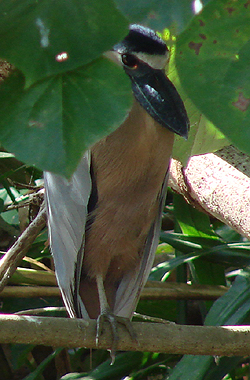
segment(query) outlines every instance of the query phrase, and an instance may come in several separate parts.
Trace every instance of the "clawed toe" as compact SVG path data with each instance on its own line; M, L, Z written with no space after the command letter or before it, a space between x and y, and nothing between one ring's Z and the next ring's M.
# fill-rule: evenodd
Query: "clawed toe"
M112 335L112 345L110 351L111 361L111 365L114 364L117 347L117 345L119 341L118 328L117 329L118 323L119 323L123 325L125 327L132 339L132 340L137 342L135 331L134 331L130 321L128 318L120 317L116 316L110 312L106 312L98 316L97 323L96 344L98 347L99 343L100 337L103 331L103 324L106 319L109 323L111 327Z

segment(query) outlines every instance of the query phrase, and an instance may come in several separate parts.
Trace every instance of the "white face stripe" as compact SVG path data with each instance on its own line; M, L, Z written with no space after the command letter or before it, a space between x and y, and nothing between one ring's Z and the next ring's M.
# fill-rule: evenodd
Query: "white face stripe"
M131 54L135 56L141 61L147 64L154 69L158 69L161 70L165 68L168 62L169 56L169 52L168 49L164 55L155 55L146 53L138 52L129 53L127 54ZM114 51L109 51L103 54L106 56L106 57L118 64L122 65L121 58L122 54L127 53L125 48L122 52L122 50Z
M154 69L164 69L167 64L169 57L169 51L165 51L167 52L163 55L158 54L156 55L146 53L138 52L133 52L133 56L134 54L138 59L147 64Z

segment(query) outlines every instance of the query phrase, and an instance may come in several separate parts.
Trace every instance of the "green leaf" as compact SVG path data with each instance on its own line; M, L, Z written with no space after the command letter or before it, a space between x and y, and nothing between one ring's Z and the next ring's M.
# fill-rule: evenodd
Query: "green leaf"
M163 280L166 278L166 274L181 265L186 263L190 263L202 256L206 261L218 264L243 267L249 265L250 256L249 253L249 242L243 243L222 244L214 239L209 239L197 237L183 236L185 235L170 233L161 233L160 239L171 245L178 250L185 254L172 259L166 262L159 264L152 269L149 279L157 281ZM205 266L207 263L203 262Z
M209 368L210 366L213 362L213 358L210 356L206 356L200 357L202 356L185 355L178 364L177 364L172 372L168 378L168 380L202 380L204 379L204 375Z
M171 271L175 269L179 266L189 262L197 259L200 256L197 254L192 254L188 255L181 255L175 258L157 265L157 266L153 268L150 274L149 279L149 280L156 281L164 281L165 279L166 273Z
M167 25L175 28L179 32L186 27L194 15L193 2L192 0L180 0L177 2L170 0L159 1L157 0L136 0L138 1L130 0L115 0L118 7L130 21L138 23L138 22L157 30L163 29ZM203 0L202 3L205 4L210 0Z
M183 233L186 235L199 237L204 239L202 244L203 250L207 246L212 245L214 240L214 245L222 243L221 241L215 233L211 226L210 220L207 214L202 213L193 207L186 203L183 197L179 195L174 195L174 199L175 215ZM204 266L204 259L205 258L201 257L196 260L192 261L191 268L191 272L193 276L193 281L200 284L221 284L225 285L225 281L224 268L220 265L216 263L208 262Z
M177 194L174 194L174 201L175 215L179 225L180 225L183 234L191 236L196 236L219 240L218 236L216 235L211 226L209 216L199 211L190 205L185 201L183 197Z
M183 253L187 253L196 252L198 253L204 249L210 248L218 245L218 243L215 239L211 238L196 236L191 236L182 234L166 232L162 232L160 235L160 239L164 242L169 244L174 248L182 252Z
M222 148L230 143L219 129L216 128L201 112L194 104L182 87L175 62L176 47L176 43L170 39L170 49L171 57L167 73L169 78L174 84L178 91L184 103L190 122L191 127L188 136L188 140L183 139L181 136L175 136L175 140L172 157L182 162L184 166L185 166L190 156L212 152L213 152ZM168 39L165 43L169 44Z
M60 173L69 177L75 169L77 164L85 150L100 138L109 133L122 122L130 106L131 94L131 88L129 80L120 67L103 57L91 63L71 72L45 79L26 89L24 78L18 71L14 72L0 87L0 106L2 110L0 124L1 141L5 148L13 152L21 160L31 165L35 165L41 169Z
M249 143L250 135L249 125L250 121L250 77L249 70L250 48L250 8L246 0L240 0L233 3L228 0L213 0L205 7L201 14L197 15L190 24L189 28L182 33L177 40L176 63L181 82L187 94L199 109L239 148L250 153Z
M110 363L110 359L106 361L97 367L86 375L74 374L68 374L62 377L61 380L81 379L84 380L105 380L120 379L129 374L133 370L134 370L142 365L143 353L141 352L128 352L117 355L115 362L111 367Z
M249 312L250 308L250 271L246 269L237 277L233 285L224 296L215 301L213 306L209 312L206 318L205 325L211 325L215 326L222 325L233 325L241 323Z
M211 262L205 261L203 257L202 257L192 262L192 266L194 267L194 269L192 268L191 273L194 274L192 283L204 284L211 285L226 285L225 275L225 271L224 266L218 263Z
M21 366L26 364L27 363L27 359L34 346L29 344L12 344L11 346L10 344L11 356L11 364L14 370L16 370L20 368Z
M207 316L205 323L207 325L229 325L238 324L244 320L250 309L250 272L247 270L237 277L233 285L224 296L220 297L217 301L215 301ZM168 380L218 380L223 377L219 377L223 368L223 373L225 374L232 369L232 358L224 358L216 365L212 356L201 356L185 355L179 363L177 364ZM233 358L234 366L239 362L240 358ZM191 372L192 377L189 376Z
M38 80L54 74L62 73L71 70L88 63L110 48L127 34L127 21L118 11L111 0L77 0L73 1L49 0L30 0L16 1L2 0L0 4L0 44L1 58L6 60L13 64L25 74L27 87Z
M191 127L189 132L188 141L185 140L179 136L175 136L175 141L173 151L173 157L181 162L185 166L188 160L191 156L213 152L218 150L230 144L229 140L202 114L198 110L191 101L189 98L185 102L185 106L190 119L190 123ZM182 95L183 101L185 99Z
M214 380L229 379L227 380L233 379L230 375L226 376L230 371L235 369L235 368L242 360L242 358L238 357L230 357L232 358L224 357L220 357L216 362L216 364L214 360L213 366L211 366L209 370L206 374L204 378L204 380Z
M0 159L7 158L12 158L15 156L13 154L5 152L0 152Z
M57 348L56 350L40 363L36 369L30 374L23 379L24 380L35 380L39 379L42 374L44 370L47 366L62 350L62 348Z

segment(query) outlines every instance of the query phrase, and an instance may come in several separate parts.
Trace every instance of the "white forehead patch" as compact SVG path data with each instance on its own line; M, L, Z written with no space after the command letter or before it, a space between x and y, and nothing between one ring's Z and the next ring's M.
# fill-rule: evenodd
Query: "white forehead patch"
M158 55L160 54L155 55L141 52L129 52L123 47L113 51L114 50L110 51L104 53L105 56L116 63L122 65L122 54L131 54L138 58L141 61L145 63L154 69L156 69L161 70L165 68L168 62L169 58L169 53L168 49L164 55Z
M164 69L167 64L169 57L169 51L165 51L167 52L163 55L158 54L156 55L146 53L142 52L134 52L133 55L135 55L138 59L147 64L154 69Z

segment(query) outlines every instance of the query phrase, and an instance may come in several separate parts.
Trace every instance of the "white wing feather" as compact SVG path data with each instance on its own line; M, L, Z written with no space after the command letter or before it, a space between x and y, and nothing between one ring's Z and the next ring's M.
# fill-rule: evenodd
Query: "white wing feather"
M90 159L90 153L86 151L71 179L69 180L59 175L48 172L44 172L44 178L48 220L48 226L51 249L55 265L57 280L68 312L71 317L80 316L87 319L88 315L84 306L80 299L78 291L80 276L79 268L81 268L84 250L85 229L88 203L91 192Z

